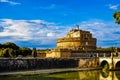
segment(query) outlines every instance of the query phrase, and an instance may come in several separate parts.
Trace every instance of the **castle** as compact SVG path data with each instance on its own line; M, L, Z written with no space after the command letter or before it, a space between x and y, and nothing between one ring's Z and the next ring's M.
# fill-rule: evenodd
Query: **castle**
M92 51L96 50L96 43L97 39L92 37L92 33L91 35L90 31L88 31L80 30L79 27L77 29L73 29L68 32L66 36L67 37L62 38L58 38L57 41L57 46L56 48L51 50L52 51L47 52L46 57L58 57L56 58L63 57L71 57L76 54L73 53L73 51Z

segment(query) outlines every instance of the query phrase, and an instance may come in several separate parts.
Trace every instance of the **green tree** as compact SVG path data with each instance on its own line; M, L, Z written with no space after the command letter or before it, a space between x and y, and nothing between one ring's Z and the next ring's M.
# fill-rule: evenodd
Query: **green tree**
M3 49L0 49L0 57L3 57Z
M9 54L7 49L3 49L3 51L2 56L5 57L9 57Z
M37 57L37 53L36 48L33 48L32 53L33 57Z
M113 18L116 20L115 23L120 24L120 11L117 12L116 11L113 15Z
M22 48L20 48L20 54L18 54L24 56L31 55L32 51L30 48L24 47Z
M0 48L2 48L2 44L0 44Z
M18 47L15 43L9 42L7 42L3 44L0 44L0 56L5 57L14 57L18 54L19 50L19 45Z
M7 43L3 44L4 48L11 48L15 50L19 49L19 45L18 47L15 43L9 42L5 42Z
M97 50L106 51L113 51L113 47L104 48L100 47L97 47Z
M6 57L15 57L16 56L15 51L11 48L7 48L3 49L1 56Z

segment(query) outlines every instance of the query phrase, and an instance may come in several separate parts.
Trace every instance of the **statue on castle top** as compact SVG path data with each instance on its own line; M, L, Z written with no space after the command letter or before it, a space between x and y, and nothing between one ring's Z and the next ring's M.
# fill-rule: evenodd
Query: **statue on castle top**
M79 30L79 25L76 25L78 30Z

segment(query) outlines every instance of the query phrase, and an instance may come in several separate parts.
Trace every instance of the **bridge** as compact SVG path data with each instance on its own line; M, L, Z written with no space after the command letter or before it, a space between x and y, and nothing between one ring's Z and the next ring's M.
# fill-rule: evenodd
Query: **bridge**
M117 56L113 56L112 53L110 57L106 57L105 54L103 57L99 57L99 64L102 68L103 67L107 64L110 70L111 69L120 69L120 55Z

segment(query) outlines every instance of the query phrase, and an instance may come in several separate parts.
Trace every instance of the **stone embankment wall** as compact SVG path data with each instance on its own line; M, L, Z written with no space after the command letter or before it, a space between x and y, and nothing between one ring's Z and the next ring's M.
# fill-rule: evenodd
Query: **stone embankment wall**
M73 68L78 66L78 60L77 59L73 59L59 58L45 58L41 59L37 58L27 59L28 58L24 59L0 59L0 72L11 71L27 70L41 69L45 69L60 68Z
M100 66L98 64L98 59L96 58L23 58L19 59L0 59L0 72L11 71L27 70L42 69L48 69L63 68L73 68L77 67L82 68L96 67Z
M84 68L95 67L99 67L99 60L100 59L96 58L92 57L94 58L80 58L78 62L78 67L81 68L81 67Z

